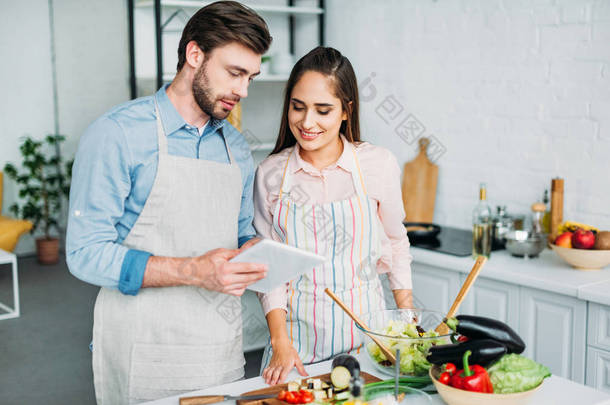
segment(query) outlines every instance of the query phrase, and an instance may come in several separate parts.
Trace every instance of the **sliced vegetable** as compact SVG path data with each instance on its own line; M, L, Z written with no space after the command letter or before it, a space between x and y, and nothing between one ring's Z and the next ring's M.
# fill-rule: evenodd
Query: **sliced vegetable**
M315 398L315 394L305 390L301 390L299 391L301 402L302 403L306 403L313 402Z
M469 365L469 358L472 352L468 350L464 353L463 360L463 370L456 371L456 374L452 375L450 379L450 385L456 388L464 390L485 393L492 393L494 392L492 384L485 368L479 365Z
M335 357L332 362L331 369L334 369L335 367L342 366L346 368L350 372L351 376L357 377L360 373L360 365L357 359L350 355L342 354Z
M487 370L496 393L512 393L526 391L537 387L547 377L551 375L550 370L546 367L530 359L517 354L507 354Z
M446 323L450 328L458 333L471 339L493 339L503 344L507 347L508 353L514 353L521 354L525 349L525 344L519 335L508 325L500 321L491 318L469 315L459 315L454 318L447 319Z
M344 389L348 387L352 376L348 369L343 366L337 366L332 369L330 377L331 381L334 387L338 389Z
M454 344L440 345L431 347L428 354L427 359L430 363L441 365L447 363L460 363L466 351L472 351L471 360L472 362L486 366L497 360L507 352L507 348L501 343L491 339L486 339L476 340L472 339L465 342Z
M291 404L306 404L314 401L315 399L314 394L310 392L305 390L293 391L289 391L281 390L277 397L280 400L287 402Z
M296 392L288 391L284 397L284 401L288 402L289 403L294 404L298 403L297 396L298 398L298 393Z
M335 394L334 399L338 401L345 400L349 399L350 395L349 391L346 390Z

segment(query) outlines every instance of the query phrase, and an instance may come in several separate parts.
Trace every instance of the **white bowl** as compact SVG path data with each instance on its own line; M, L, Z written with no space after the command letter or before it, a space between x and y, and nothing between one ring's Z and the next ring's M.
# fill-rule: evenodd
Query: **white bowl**
M458 389L442 383L438 379L440 372L440 366L435 365L429 370L429 374L433 383L442 399L449 405L524 405L530 402L532 394L538 390L542 385L542 383L533 389L523 392L506 394L484 393L475 392Z

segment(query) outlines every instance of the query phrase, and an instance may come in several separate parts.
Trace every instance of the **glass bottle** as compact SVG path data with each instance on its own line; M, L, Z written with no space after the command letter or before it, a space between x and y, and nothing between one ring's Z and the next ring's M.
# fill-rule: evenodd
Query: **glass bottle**
M543 202L545 205L545 209L542 220L543 230L544 233L549 234L550 232L550 218L549 197L549 193L548 189L545 189L543 198Z
M492 242L492 218L490 206L488 205L486 197L486 184L481 182L479 196L479 201L473 212L473 244L472 255L475 260L479 256L490 257Z
M538 202L531 205L532 215L532 233L537 234L544 234L543 218L544 212L546 207L544 203Z

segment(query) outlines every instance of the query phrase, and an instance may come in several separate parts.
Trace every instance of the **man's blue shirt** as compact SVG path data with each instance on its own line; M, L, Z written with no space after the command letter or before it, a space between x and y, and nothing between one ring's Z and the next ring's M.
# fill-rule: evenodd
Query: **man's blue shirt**
M158 165L158 142L157 138L154 97L150 96L133 100L115 107L92 123L81 137L73 168L66 247L66 258L70 271L77 277L87 282L104 287L117 288L125 294L136 294L141 286L145 268L151 253L127 248L121 244L131 230L144 206L153 185ZM187 124L177 111L169 99L164 85L156 94L163 125L168 141L168 153L172 155L229 163L229 157L223 140L224 136L241 171L243 188L239 218L239 246L254 236L253 219L253 192L254 170L250 148L244 137L225 120L210 119L201 135L197 128ZM202 228L201 232L214 232L214 230Z

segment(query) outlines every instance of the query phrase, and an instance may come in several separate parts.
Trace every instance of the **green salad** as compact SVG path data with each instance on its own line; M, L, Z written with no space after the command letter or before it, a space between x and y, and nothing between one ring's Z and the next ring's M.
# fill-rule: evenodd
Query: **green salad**
M383 338L383 342L395 355L398 348L400 351L400 369L402 374L419 375L426 375L431 365L426 359L429 348L433 345L447 343L442 339L409 340L399 339ZM435 337L440 335L435 331L424 331L415 324L397 320L391 320L385 328L376 332L381 334L403 338L409 338L413 339ZM383 366L390 366L391 364L387 359L380 349L378 345L373 342L369 342L367 346L368 352L375 361Z
M513 353L505 355L487 370L494 389L494 393L511 393L527 391L536 387L547 377L551 375L550 370L546 367L528 358Z

